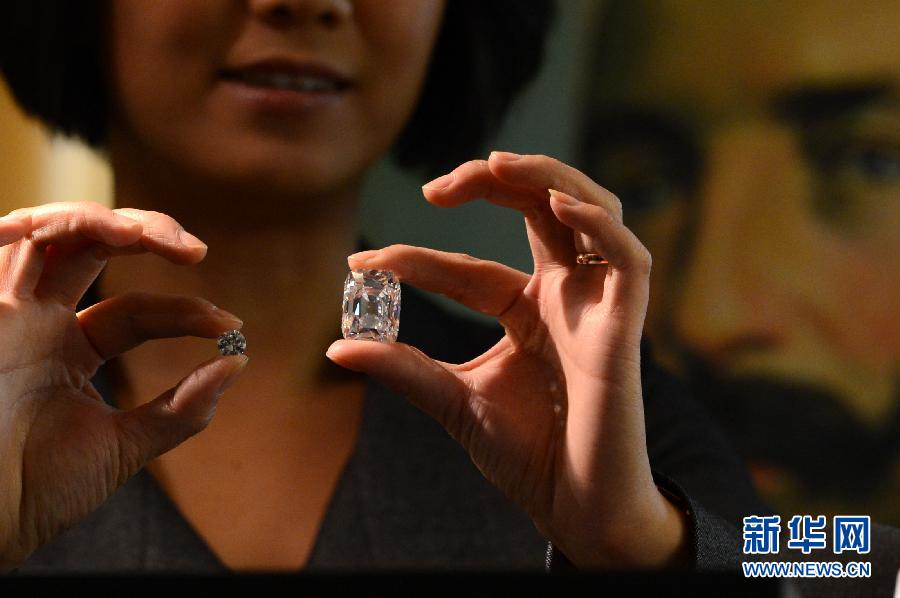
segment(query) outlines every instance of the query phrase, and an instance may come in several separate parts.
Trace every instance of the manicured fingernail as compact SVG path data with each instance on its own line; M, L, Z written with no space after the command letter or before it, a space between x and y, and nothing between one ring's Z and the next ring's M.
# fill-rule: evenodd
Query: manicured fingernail
M576 205L579 203L578 200L571 196L562 192L553 189L549 189L550 197L568 205Z
M501 160L506 161L514 161L520 159L522 156L519 154L509 152L499 151L492 151L490 157Z
M179 229L177 234L180 242L184 245L191 248L202 248L206 249L207 245L200 240L200 239L183 229Z
M137 220L114 212L113 215L116 220L122 225L127 227L132 228L142 227L142 223Z
M235 315L212 304L211 310L216 317L225 320L231 324L230 328L239 328L243 326L243 321Z
M31 218L29 214L25 216L6 216L0 219L0 223L3 223L7 229L11 228L19 236L23 235L27 236L31 227Z
M452 174L447 174L439 177L423 185L423 189L438 190L443 189L449 186L453 182L453 178Z
M248 363L249 359L246 355L239 355L234 357L235 364L222 382L217 390L218 394L222 393L236 382Z
M371 250L367 250L359 252L352 254L347 257L348 263L353 262L364 262L373 258L378 254L380 250L376 249Z
M341 346L340 341L334 341L329 347L326 352L326 357L333 360L335 356L340 352L340 348Z

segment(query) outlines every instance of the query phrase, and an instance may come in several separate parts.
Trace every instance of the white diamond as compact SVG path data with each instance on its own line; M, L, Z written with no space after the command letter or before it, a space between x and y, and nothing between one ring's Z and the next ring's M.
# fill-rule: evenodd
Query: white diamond
M233 355L244 354L246 350L246 342L245 338L239 330L231 330L221 335L218 340L217 344L219 351L222 355Z
M382 342L395 342L398 334L401 299L401 289L399 283L391 271L375 270L356 270L349 273L345 282L343 297L342 332L345 339L372 340Z

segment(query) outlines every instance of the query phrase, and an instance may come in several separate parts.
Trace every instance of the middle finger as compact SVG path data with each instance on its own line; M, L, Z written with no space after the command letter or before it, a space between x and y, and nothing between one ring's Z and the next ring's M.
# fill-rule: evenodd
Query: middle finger
M33 230L31 237L37 246L47 248L36 252L40 257L33 268L41 271L33 290L36 296L52 298L68 306L74 306L105 265L110 256L148 252L155 253L175 263L196 263L205 256L206 246L192 235L188 235L174 219L161 213L130 209L111 210L97 204L50 204L39 208L32 214Z
M429 202L442 207L453 207L478 199L484 199L494 204L519 210L525 215L528 236L536 271L548 264L567 264L574 259L574 249L571 230L560 222L549 207L549 190L524 186L498 178L486 160L475 160L462 164L450 173L423 186L423 193Z

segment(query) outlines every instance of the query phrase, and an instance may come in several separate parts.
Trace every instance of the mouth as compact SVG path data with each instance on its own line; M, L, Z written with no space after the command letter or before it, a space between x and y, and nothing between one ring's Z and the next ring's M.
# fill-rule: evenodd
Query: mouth
M251 87L255 87L294 91L308 93L320 93L337 92L347 89L350 85L348 81L332 77L314 74L279 70L254 70L245 70L223 71L222 78L229 81L239 82Z
M335 92L344 87L339 82L332 79L286 73L254 73L239 73L232 77L226 77L243 83L249 86L269 88L280 90L289 90L312 93L323 92Z
M279 103L301 102L307 105L311 102L335 99L352 87L352 80L348 76L329 66L320 63L304 62L282 59L268 59L238 66L224 68L219 72L220 80L243 90L248 94L270 104Z

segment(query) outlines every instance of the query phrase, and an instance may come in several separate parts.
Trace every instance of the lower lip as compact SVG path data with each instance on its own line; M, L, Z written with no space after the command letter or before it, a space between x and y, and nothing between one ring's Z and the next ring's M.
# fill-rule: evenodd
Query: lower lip
M284 113L300 113L330 106L338 102L344 96L345 90L317 91L313 92L288 89L281 89L251 85L239 80L225 79L221 85L240 100L263 112Z

